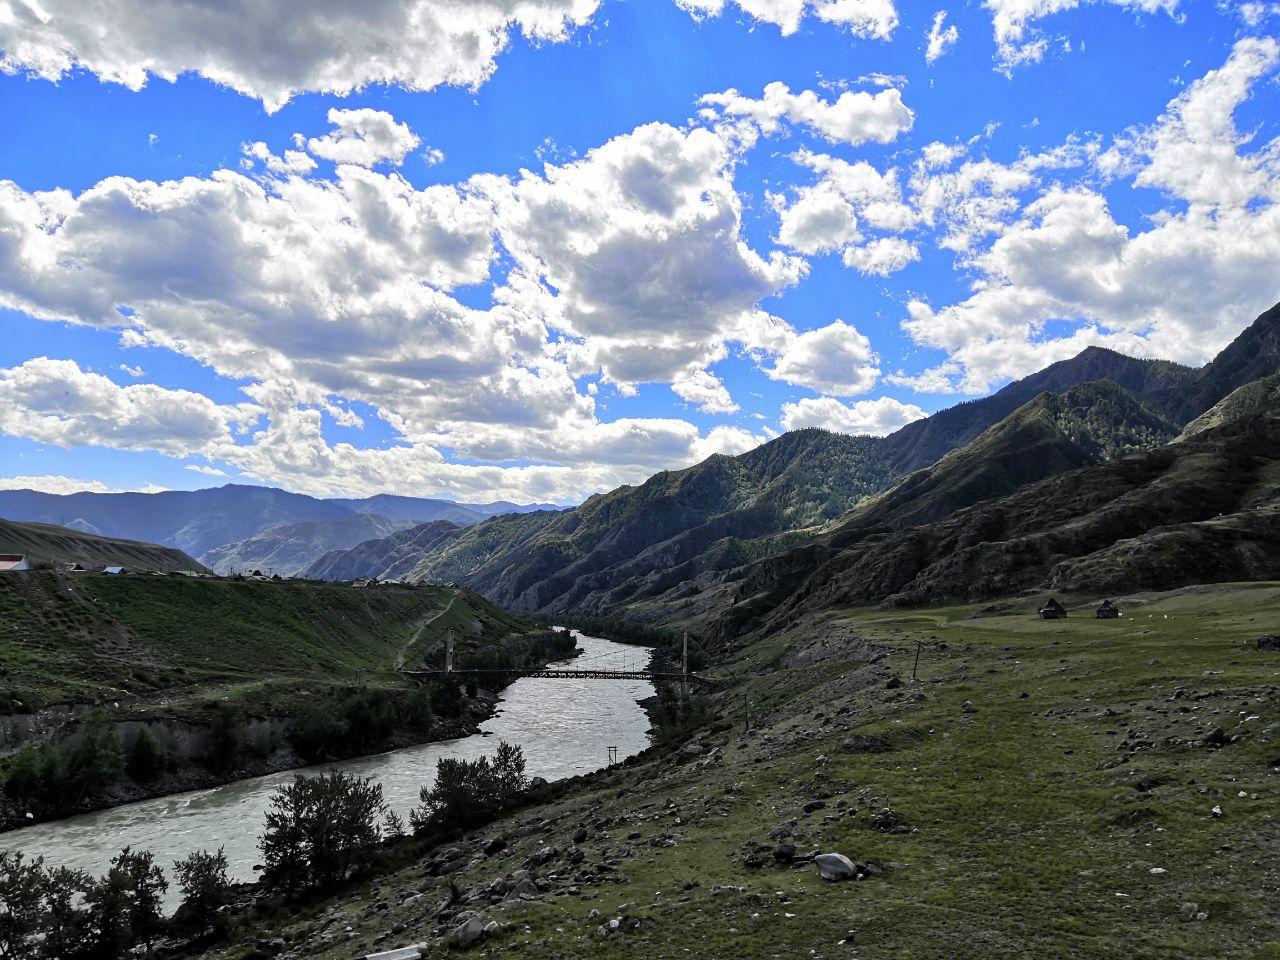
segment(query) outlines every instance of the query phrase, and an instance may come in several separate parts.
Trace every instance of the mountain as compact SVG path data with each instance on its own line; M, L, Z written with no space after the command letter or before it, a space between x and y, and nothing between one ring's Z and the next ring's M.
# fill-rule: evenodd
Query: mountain
M1280 399L1280 372L1248 383L1233 391L1186 426L1180 437L1184 439L1253 411L1264 408Z
M179 571L204 571L203 567L189 556L178 550L138 541L105 537L55 525L17 522L0 519L0 552L25 555L32 566L76 562L88 565L124 566L143 570L164 572Z
M463 528L444 519L398 531L388 536L368 539L353 547L329 551L298 572L305 579L340 581L352 580L362 576L374 576L380 579L409 580L414 567L423 553L431 552L439 544L453 539Z
M358 513L338 519L287 524L272 527L244 540L215 548L201 556L201 562L219 573L259 569L268 574L294 575L329 551L389 535L413 525L414 520L392 519L370 513Z
M440 499L424 499L386 494L361 499L332 499L328 502L342 505L359 514L372 514L391 520L407 521L417 524L440 520L445 520L460 526L478 522L494 514L483 508ZM348 545L359 541L346 541Z
M267 530L284 525L329 521L349 522L360 513L372 513L388 520L403 520L417 523L444 520L463 526L503 512L543 509L539 506L520 507L508 503L460 504L445 500L382 495L361 499L320 499L267 487L231 484L220 487L193 491L168 491L156 493L81 493L58 495L28 490L0 490L0 516L19 521L48 523L97 534L152 542L177 548L198 557L218 548L248 540ZM324 547L355 544L358 540L342 541L336 531ZM307 563L321 555L323 548L307 558ZM259 552L261 544L248 549Z
M174 547L197 557L217 547L247 538L278 524L349 517L352 512L345 506L271 488L237 485L216 488L194 491L169 491L157 493L82 493L55 495L26 490L0 491L0 515L11 519L60 525L95 531L105 536L137 539Z
M1195 380L1171 407L1173 418L1184 423L1195 419L1240 387L1274 373L1280 368L1280 303L1261 315L1211 362L1199 371Z
M1272 403L1174 444L1050 476L1003 497L981 501L938 520L885 535L883 531L845 529L798 550L770 558L747 572L737 588L733 606L711 631L724 639L757 625L778 626L804 613L829 607L872 604L911 605L947 601L974 601L1038 587L1059 591L1100 594L1169 589L1190 583L1280 578L1280 403Z

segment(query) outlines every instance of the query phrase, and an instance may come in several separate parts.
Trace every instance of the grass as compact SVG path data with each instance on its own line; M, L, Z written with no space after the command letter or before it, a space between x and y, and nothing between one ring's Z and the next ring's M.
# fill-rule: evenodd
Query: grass
M528 904L470 905L512 924L509 933L477 953L538 957L647 958L1046 958L1161 960L1210 956L1265 960L1280 957L1280 830L1276 802L1280 776L1280 654L1258 652L1253 641L1280 623L1280 584L1207 586L1122 600L1123 620L1091 620L1092 598L1078 598L1067 621L1043 622L1033 617L1035 599L907 611L847 610L796 625L784 635L750 642L720 674L739 678L719 702L724 719L701 736L707 762L652 754L571 785L563 799L485 830L512 838L508 852L450 877L466 893L514 870L539 846L570 848L573 828L588 825L585 864L612 861L623 884L574 882L575 869L558 860L537 872L552 879L545 899ZM445 883L417 865L355 889L329 906L343 911L356 936L324 944L315 921L277 923L299 955L343 958L432 938ZM748 844L793 819L797 852L836 851L884 871L857 883L824 884L812 866L747 868ZM627 901L637 905L625 929L601 940L595 930ZM897 834L878 828L875 815L888 806L911 830ZM1238 739L1217 750L1199 743L1217 727ZM841 747L854 738L877 737L878 753ZM1180 917L1185 902L1209 914L1202 923ZM909 680L918 641L923 649L918 682ZM674 836L675 847L650 847L650 836ZM239 944L220 951L220 958L246 955ZM393 923L405 923L404 934L384 937ZM827 806L804 813L813 799Z
M64 576L46 573L0 576L0 708L29 709L53 703L122 700L138 706L182 710L212 698L234 699L257 709L277 706L282 696L304 696L310 689L335 684L404 685L395 668L399 657L412 666L443 649L445 632L453 628L466 646L525 633L527 627L472 594L446 588L385 586L365 591L339 585L296 582L239 582L169 577Z

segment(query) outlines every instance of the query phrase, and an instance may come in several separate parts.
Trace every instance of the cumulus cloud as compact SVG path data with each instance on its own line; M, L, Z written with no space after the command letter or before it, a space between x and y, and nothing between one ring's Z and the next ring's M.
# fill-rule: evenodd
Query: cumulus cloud
M191 3L184 0L41 0L40 5L6 3L7 15L0 15L0 69L56 80L77 68L137 91L153 76L172 81L184 73L193 72L259 100L273 113L300 92L346 94L374 83L396 84L408 90L425 91L444 85L476 87L490 77L513 32L543 43L564 40L575 27L588 23L597 10L598 0L382 0L357 5L296 3L292 0L240 0L234 3Z
M842 258L845 265L865 275L887 276L902 269L920 258L920 254L915 244L900 237L883 237L875 240L863 246L847 246Z
M137 492L150 493L161 492L167 488L152 484L147 484L140 487L124 488L112 487L99 480L83 480L60 475L35 475L33 476L22 476L0 477L0 490L29 490L58 495L65 495L81 492L104 493Z
M693 404L703 413L714 414L736 413L739 407L720 378L706 370L698 370L673 382L672 389L680 398Z
M914 404L905 404L888 397L845 404L831 397L804 398L797 402L783 404L781 422L786 431L814 427L852 435L885 436L916 420L926 417L924 410Z
M807 387L818 392L843 396L865 393L873 387L879 375L878 358L871 348L870 341L852 326L838 320L826 326L791 336L786 346L778 356L773 367L765 371L769 377L794 385Z
M328 121L334 127L328 135L307 140L307 148L311 154L336 163L346 163L369 167L385 161L399 166L408 153L417 148L421 141L405 123L398 122L388 112L367 108L346 110L332 107L328 112Z
M1037 26L1038 21L1056 14L1076 8L1084 3L1104 2L1139 13L1153 14L1160 12L1173 15L1177 12L1180 0L985 0L984 5L991 14L997 48L997 58L1006 70L1042 59L1049 46L1049 40Z
M818 20L844 27L856 36L888 40L899 20L892 0L732 0L733 6L754 19L778 26L783 35L790 35L798 31L806 16L811 16ZM729 5L725 0L675 0L679 5L696 16L720 16Z
M734 89L703 96L700 101L712 116L750 119L764 135L772 135L779 130L783 121L810 128L830 142L857 146L868 142L889 143L911 128L915 115L903 102L900 90L893 87L884 88L873 94L865 91L845 91L836 100L827 102L811 89L793 93L783 82L772 82L765 86L762 97L755 99L745 96Z
M180 457L195 453L216 453L234 442L233 430L242 430L257 420L262 411L250 404L218 405L204 395L188 391L170 390L146 383L120 387L105 376L82 370L76 362L39 357L9 369L0 369L0 432L58 446L106 446L127 450L149 450Z
M948 48L959 42L959 29L953 24L944 26L948 14L944 9L935 13L931 26L926 36L927 45L925 55L926 62L931 64L944 55Z
M965 262L978 274L973 295L958 303L937 309L920 300L910 302L903 326L917 343L947 352L945 364L918 376L918 381L937 389L944 381L965 392L982 392L1001 378L1023 375L1095 343L1129 352L1202 364L1276 299L1274 264L1280 255L1280 174L1275 165L1276 143L1255 144L1239 135L1231 116L1254 84L1275 71L1280 49L1275 40L1240 40L1225 65L1190 85L1152 126L1128 134L1097 158L1099 171L1163 190L1173 205L1151 218L1148 229L1135 232L1116 220L1105 198L1089 185L1050 185L1025 205L1010 192L1002 199L1000 216L989 223L994 240L974 249ZM1065 321L1067 333L1047 337L1046 326Z

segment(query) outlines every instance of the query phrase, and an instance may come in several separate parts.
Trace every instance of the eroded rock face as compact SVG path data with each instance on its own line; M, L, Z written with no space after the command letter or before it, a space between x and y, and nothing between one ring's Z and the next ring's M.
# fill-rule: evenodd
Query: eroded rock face
M822 878L830 882L836 882L856 879L859 874L855 865L848 857L838 853L826 853L815 856L814 862Z

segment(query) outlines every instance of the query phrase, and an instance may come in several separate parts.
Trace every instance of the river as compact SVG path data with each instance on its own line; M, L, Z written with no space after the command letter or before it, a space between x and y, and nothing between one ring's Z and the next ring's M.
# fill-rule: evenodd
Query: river
M43 856L49 866L63 865L101 875L123 846L152 851L171 879L170 901L177 897L171 874L172 862L196 850L224 848L233 880L252 880L259 857L257 842L270 794L297 774L335 768L381 782L387 804L408 820L408 811L417 804L419 788L432 782L439 757L472 758L492 753L500 739L522 746L528 775L553 780L590 772L608 764L608 747L616 746L619 761L642 751L648 744L649 719L636 702L654 693L648 681L520 679L505 689L494 716L482 725L481 733L464 738L421 745L334 764L234 782L215 788L156 798L0 834L0 849L22 851L30 857ZM649 651L574 632L581 655L556 666L622 670L645 669Z

